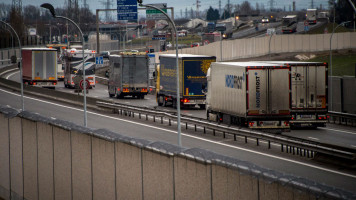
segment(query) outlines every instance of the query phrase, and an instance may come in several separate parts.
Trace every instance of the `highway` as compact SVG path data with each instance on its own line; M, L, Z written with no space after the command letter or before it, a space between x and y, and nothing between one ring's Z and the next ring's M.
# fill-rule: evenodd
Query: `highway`
M296 137L304 139L342 146L356 149L356 130L355 128L340 126L328 125L324 128L312 129L305 129L291 130L291 132L286 132L281 134ZM107 86L102 84L96 84L95 88L89 90L88 96L105 100L109 100L113 102L130 105L138 106L142 107L155 108L164 111L177 111L171 107L158 107L156 101L155 95L146 95L144 99L138 99L129 97L123 98L125 99L110 98L107 90ZM199 118L206 118L206 114L205 110L200 109L197 107L192 109L181 109L182 115L198 117ZM64 88L63 81L59 81L57 87L56 85L56 90L69 93L74 93L73 89ZM19 80L19 71L13 72L6 77L10 80L17 81Z
M279 152L279 147L272 147L272 150L268 150L262 146L257 147L251 142L246 145L242 142L235 142L230 138L215 137L210 133L204 135L199 132L195 132L191 129L186 130L182 128L182 143L184 148L201 148L249 162L262 167L313 180L346 190L352 191L356 191L356 175L355 171L325 165L303 157L292 156L288 154ZM105 128L126 136L140 138L152 141L162 141L177 145L177 138L176 127L165 124L155 123L151 120L147 121L129 117L123 117L113 114L101 113L88 111L88 126L95 129ZM25 101L25 110L35 112L48 117L52 117L65 120L79 124L83 124L83 109L63 104L26 96ZM20 109L20 99L19 94L0 88L0 104L9 106Z

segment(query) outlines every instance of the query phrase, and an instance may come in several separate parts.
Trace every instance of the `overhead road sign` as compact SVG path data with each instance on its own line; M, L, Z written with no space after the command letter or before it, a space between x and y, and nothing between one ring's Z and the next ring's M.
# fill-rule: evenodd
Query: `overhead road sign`
M146 8L146 18L150 20L155 20L166 19L165 15L158 10L150 8ZM166 13L167 13L167 4L165 3L160 3L158 4L148 4L156 7L157 7L161 9Z
M117 0L117 19L120 20L137 20L137 0Z

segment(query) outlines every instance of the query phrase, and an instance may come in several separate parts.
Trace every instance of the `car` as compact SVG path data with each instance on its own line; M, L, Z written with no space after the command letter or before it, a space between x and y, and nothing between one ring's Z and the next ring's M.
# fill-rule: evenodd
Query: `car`
M109 58L110 54L110 52L108 51L103 51L100 53L100 57L101 56L104 58Z
M199 47L201 45L197 42L195 43L194 43L190 46L193 47Z
M261 22L264 23L269 23L269 19L266 17L265 17L261 19Z

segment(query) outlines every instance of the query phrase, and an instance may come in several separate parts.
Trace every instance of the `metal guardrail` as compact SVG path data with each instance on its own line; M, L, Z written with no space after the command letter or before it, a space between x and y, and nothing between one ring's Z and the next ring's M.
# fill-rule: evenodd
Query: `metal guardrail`
M271 147L271 143L279 144L282 152L284 152L312 158L318 153L348 160L356 161L356 149L344 147L307 140L302 139L289 136L282 136L278 134L273 134L256 131L243 128L228 126L202 119L189 116L181 116L181 122L186 124L186 129L188 129L188 124L193 124L196 132L198 127L201 127L206 134L206 129L212 130L215 137L216 131L221 132L224 138L228 135L232 135L235 142L238 136L244 138L246 144L248 139L248 138L256 140L256 145L259 146L260 141L267 141L269 150ZM164 122L163 118L168 119L169 126L177 118L176 113L156 110L154 109L131 106L123 104L102 102L97 102L97 106L110 109L119 114L135 117L135 113L138 114L140 119L142 114L146 116L146 120L148 120L148 116L152 116L155 123L156 118L160 118L162 124Z
M329 111L328 114L330 117L328 122L331 123L344 125L348 125L356 127L356 114L345 113L341 112Z

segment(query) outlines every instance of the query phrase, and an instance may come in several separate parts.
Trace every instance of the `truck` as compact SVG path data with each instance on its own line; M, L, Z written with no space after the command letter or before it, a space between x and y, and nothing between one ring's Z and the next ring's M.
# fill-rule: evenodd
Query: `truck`
M207 104L206 109L207 119L211 121L215 121L230 125L236 125L252 129L281 132L290 130L289 121L290 121L291 93L291 78L289 66L263 63L253 62L216 62L211 64L210 68L207 74L207 94L206 98Z
M292 101L291 108L291 119L290 124L291 128L304 127L309 127L313 128L320 127L325 127L327 122L328 102L328 64L320 62L311 62L289 61L268 61L266 62L281 65L286 65L290 66L291 70L291 93L292 91L291 97Z
M297 16L295 15L288 15L282 18L282 27L281 27L283 35L284 34L288 33L292 33L296 32L297 26Z
M149 74L148 57L145 52L139 52L137 53L122 53L119 55L110 55L109 60L110 62L108 88L108 92L110 97L122 98L126 96L130 96L135 97L142 99L147 95L149 87Z
M179 70L179 85L180 107L194 107L198 105L200 108L205 109L205 104L206 96L204 90L206 86L206 73L209 68L211 63L217 61L215 56L198 55L186 54L178 54ZM177 87L176 58L176 54L164 54L159 56L160 64L159 66L158 64L157 73L156 99L159 106L165 106L172 105L173 107L177 107Z
M78 50L78 49L73 48L71 49L67 49L64 54L63 61L64 61L62 65L64 64L64 86L67 88L75 88L80 83L77 83L73 80L80 80L75 77L79 77L82 78L83 74L83 52L84 54L84 61L85 75L85 79L88 80L89 84L90 84L89 88L91 88L95 87L96 80L95 79L95 66L96 68L95 59L96 51L94 50L89 50L87 49L83 51L82 49Z
M317 22L317 9L307 9L306 18L307 22L310 24L316 24Z
M49 88L53 88L54 89L57 84L57 53L56 49L46 48L23 48L22 51L23 66L23 70L22 77L24 84Z

